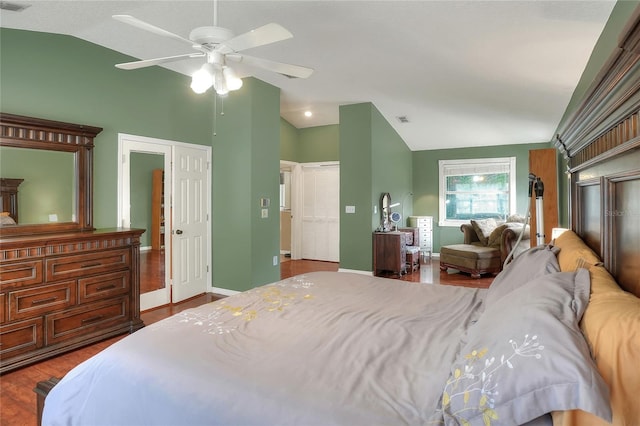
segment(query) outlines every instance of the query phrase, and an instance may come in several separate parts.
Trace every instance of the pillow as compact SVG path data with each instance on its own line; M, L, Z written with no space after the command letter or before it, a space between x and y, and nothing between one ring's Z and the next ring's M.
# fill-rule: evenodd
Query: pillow
M512 214L514 215L509 215L506 220L506 222L515 222L524 224L526 222L526 218L527 217L516 214Z
M501 244L501 239L503 231L509 226L507 224L503 224L498 226L497 226L491 233L488 238L487 246L489 247L496 248L500 248Z
M16 225L16 222L7 214L5 215L0 215L0 225Z
M484 302L485 306L489 306L508 293L523 286L525 284L533 279L547 274L556 273L560 271L559 265L557 259L558 248L550 245L546 246L542 245L525 250L510 263L497 275L487 291Z
M489 218L491 219L477 220L470 220L471 224L477 235L481 243L486 246L488 242L488 239L491 233L498 225L495 219Z
M580 267L588 264L591 265L597 265L600 261L599 257L589 248L575 232L568 230L559 235L554 241L553 244L561 249L561 251L558 255L558 262L562 271L574 271Z
M578 324L588 301L590 284L588 271L581 269L576 272L560 272L539 277L499 299L493 306L487 307L478 320L469 330L453 365L442 396L442 407L446 425L453 424L486 425L493 423L508 424L523 424L553 411L581 409L611 422L611 411L608 388L596 368Z

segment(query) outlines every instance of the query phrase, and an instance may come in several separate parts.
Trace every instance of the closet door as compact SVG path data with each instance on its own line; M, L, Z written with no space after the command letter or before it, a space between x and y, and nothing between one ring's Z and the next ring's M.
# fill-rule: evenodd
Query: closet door
M339 165L304 165L303 169L302 238L302 257L306 259L339 262Z

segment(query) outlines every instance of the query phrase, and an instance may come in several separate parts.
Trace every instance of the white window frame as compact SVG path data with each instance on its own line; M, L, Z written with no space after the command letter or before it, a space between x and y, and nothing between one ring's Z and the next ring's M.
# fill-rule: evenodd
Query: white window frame
M446 219L446 177L460 174L458 173L447 173L447 170L454 169L465 170L465 173L469 173L476 168L484 174L498 172L502 172L505 166L509 166L509 208L510 214L514 214L516 210L516 157L502 157L500 158L488 158L453 160L439 160L439 226L458 227L462 224L469 223L469 220L456 220ZM491 171L491 166L495 166L495 170Z

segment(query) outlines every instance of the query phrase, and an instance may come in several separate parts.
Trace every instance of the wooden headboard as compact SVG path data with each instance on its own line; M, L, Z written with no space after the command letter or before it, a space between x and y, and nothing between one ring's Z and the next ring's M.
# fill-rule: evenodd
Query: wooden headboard
M0 211L4 212L8 212L10 217L18 224L18 187L23 181L23 179L4 178L0 178Z
M640 7L638 7L620 37L617 50L611 57L588 92L584 102L556 137L555 145L564 155L570 175L570 226L602 259L606 267L616 279L622 288L640 297Z

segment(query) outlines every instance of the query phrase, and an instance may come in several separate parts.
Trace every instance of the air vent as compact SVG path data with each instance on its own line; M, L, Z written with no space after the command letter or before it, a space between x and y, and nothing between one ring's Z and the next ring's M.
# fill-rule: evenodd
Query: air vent
M407 116L399 116L397 117L396 117L399 122L404 124L405 123L409 123L409 118L408 120Z
M30 5L26 5L10 2L4 1L0 1L0 9L3 10L15 12L20 12L30 7Z

